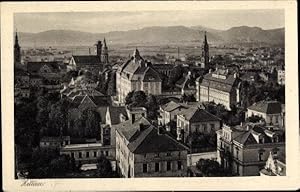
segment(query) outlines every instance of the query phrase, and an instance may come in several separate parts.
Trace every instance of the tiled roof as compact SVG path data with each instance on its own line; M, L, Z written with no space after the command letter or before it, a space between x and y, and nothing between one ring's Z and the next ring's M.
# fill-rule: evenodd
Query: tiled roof
M181 107L183 106L173 101L171 101L162 106L163 110L166 111L170 112L180 107Z
M37 73L40 69L42 66L47 65L52 71L53 72L57 72L59 69L58 62L55 61L51 62L42 61L40 62L28 62L27 65L27 71L30 73Z
M155 126L150 126L140 133L136 139L128 144L128 148L134 153L138 154L151 153L167 152L174 151L182 151L187 150L187 147L186 147L172 138L166 134L158 134L158 128L154 127Z
M126 109L125 106L110 106L108 109L108 110L110 114L111 123L112 125L119 124L120 122L120 116L121 114L128 118L127 115Z
M142 117L143 118L137 119L133 124L130 119L126 121L116 125L114 125L117 131L123 135L124 135L127 140L130 141L134 135L140 128L140 124L144 124L142 125L146 127L151 125L150 124L150 123L146 118Z
M190 108L183 110L182 114L186 120L187 120L191 122L199 122L216 121L220 121L220 119L212 114L203 109L202 109L195 107L190 107Z
M79 66L86 65L97 65L99 64L100 66L101 62L100 57L96 55L73 55L73 58L77 66L78 64Z
M209 73L205 75L201 83L201 86L209 87L212 88L226 92L230 92L231 91L233 87L237 86L239 79L234 77L234 75L232 74L228 74L226 75L226 79L219 78L213 77L213 74L215 74L215 72L213 73ZM222 73L219 74L222 75Z
M251 106L247 108L249 109L260 112L268 114L274 114L281 113L282 110L281 103L277 101L266 101L264 100L257 103L255 103Z

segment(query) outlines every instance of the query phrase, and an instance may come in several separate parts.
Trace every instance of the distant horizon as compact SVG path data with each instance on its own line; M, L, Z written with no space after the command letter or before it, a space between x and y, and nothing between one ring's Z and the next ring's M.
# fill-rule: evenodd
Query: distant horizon
M14 30L24 33L38 33L53 30L68 30L92 33L105 33L117 31L126 31L137 30L149 27L160 27L183 26L187 27L200 26L217 30L225 31L233 27L247 26L250 27L258 27L264 30L269 30L273 29L284 28L285 24L284 19L284 10L278 9L271 10L263 9L257 10L211 10L189 11L142 11L130 12L126 11L106 12L59 12L37 13L18 13L14 14Z
M145 28L158 27L185 27L189 28L194 27L200 27L207 28L213 30L225 31L234 28L241 27L245 27L256 28L254 27L260 28L263 30L273 30L285 28L285 26L273 28L267 29L261 28L263 27L253 26L242 25L238 26L234 26L227 29L221 29L211 28L201 25L188 26L180 25L174 25L170 26L148 26L140 28L125 30L119 30L103 32L92 32L79 30L71 29L48 29L43 31L35 32L27 32L16 30L14 30L14 34L15 32L22 33L29 33L36 34L45 32L50 31L73 31L86 33L90 33L94 34L103 33L120 32L125 32L129 31L145 29Z

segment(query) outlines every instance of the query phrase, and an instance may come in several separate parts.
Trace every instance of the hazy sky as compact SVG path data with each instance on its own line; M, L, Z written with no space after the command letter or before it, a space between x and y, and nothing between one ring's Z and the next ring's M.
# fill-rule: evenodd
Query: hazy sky
M166 11L120 12L76 12L54 13L21 13L15 14L14 26L18 31L25 32L38 32L55 29L61 29L76 30L97 33L112 31L137 29L149 26L170 26L179 25L190 26L201 25L207 27L218 29L228 29L235 26L239 26L243 25L260 27L264 29L268 29L284 27L284 10L201 10L199 11Z

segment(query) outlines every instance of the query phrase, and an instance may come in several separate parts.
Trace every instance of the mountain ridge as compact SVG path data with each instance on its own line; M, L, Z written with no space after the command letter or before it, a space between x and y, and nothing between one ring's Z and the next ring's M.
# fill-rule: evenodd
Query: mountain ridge
M139 29L124 31L112 31L104 33L95 33L72 30L62 30L56 29L35 33L18 32L20 42L21 46L68 46L93 45L97 40L101 40L105 37L110 43L115 44L151 43L155 44L160 43L167 44L171 43L192 42L203 42L204 31L207 31L207 37L209 42L213 44L225 43L261 43L280 44L284 43L284 28L269 29L265 30L259 27L240 26L231 28L227 30L221 30L209 28L200 25L188 27L181 25L175 26L152 26Z

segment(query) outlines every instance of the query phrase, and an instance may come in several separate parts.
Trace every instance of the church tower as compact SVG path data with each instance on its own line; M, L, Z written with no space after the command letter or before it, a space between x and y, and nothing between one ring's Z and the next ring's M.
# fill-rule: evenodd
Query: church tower
M100 41L98 41L96 45L97 56L100 58L100 61L102 61L101 58L102 56L101 57L102 53L102 42Z
M210 67L209 66L209 46L207 40L206 32L205 30L204 39L202 51L202 57L204 60L205 69L206 68Z
M21 62L21 47L19 45L18 39L18 35L16 31L15 37L14 52L14 62L20 64Z
M103 42L102 57L102 62L106 63L110 62L108 60L108 50L105 38L104 38Z

